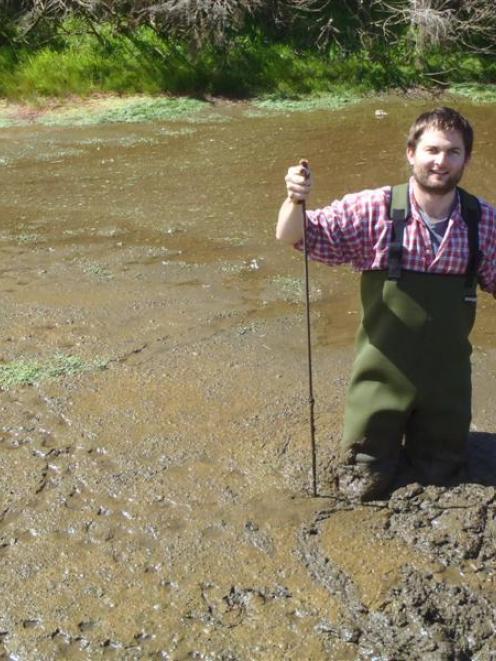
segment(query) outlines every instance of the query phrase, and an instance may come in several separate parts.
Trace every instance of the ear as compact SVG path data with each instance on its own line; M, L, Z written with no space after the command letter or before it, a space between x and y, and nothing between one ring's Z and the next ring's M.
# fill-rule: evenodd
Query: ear
M409 163L409 164L413 166L414 162L415 150L412 148L408 146L406 150L406 156Z

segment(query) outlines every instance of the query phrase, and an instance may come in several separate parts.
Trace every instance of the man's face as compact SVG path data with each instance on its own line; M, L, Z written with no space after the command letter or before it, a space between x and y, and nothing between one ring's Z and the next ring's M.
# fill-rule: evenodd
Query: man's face
M417 144L416 149L407 148L407 157L412 169L412 173L419 187L426 192L434 194L443 195L453 190L462 177L465 166L469 159L466 156L463 140L461 133L455 130L448 131L431 128L425 130Z

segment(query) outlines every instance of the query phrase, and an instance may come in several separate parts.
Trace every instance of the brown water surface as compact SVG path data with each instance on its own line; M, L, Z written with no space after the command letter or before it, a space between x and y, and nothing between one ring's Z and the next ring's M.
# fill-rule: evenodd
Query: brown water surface
M237 105L220 108L212 119L84 128L4 128L0 134L1 275L0 366L22 360L46 363L58 355L78 357L88 369L1 391L0 441L0 653L11 659L92 658L316 659L413 658L417 638L419 654L471 653L490 658L490 634L474 629L474 621L494 622L495 460L491 450L495 427L496 307L490 296L481 295L474 345L474 462L485 466L487 480L450 490L407 486L378 506L355 508L331 496L327 467L338 441L354 335L358 320L357 275L347 269L310 265L320 499L309 498L310 468L304 315L301 255L274 241L275 216L283 195L286 167L305 155L315 171L315 206L351 190L405 181L404 139L409 122L431 103L393 98L379 101L387 116L376 119L377 100L330 112L262 114ZM494 202L495 161L493 139L496 107L461 106L476 126L477 146L465 186ZM437 616L418 610L426 593ZM449 639L445 631L455 622L460 634ZM456 584L472 610L464 609Z

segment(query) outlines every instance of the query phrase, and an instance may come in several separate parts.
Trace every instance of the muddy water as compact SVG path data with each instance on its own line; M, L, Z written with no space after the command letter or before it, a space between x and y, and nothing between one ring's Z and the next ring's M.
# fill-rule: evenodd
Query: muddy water
M23 127L0 133L1 275L0 359L4 365L23 359L48 362L58 355L77 356L88 369L1 391L0 480L0 653L9 659L96 658L312 659L493 658L495 617L496 457L495 449L496 310L492 298L481 296L479 317L474 334L474 431L471 441L471 482L448 488L400 484L389 500L361 507L334 498L327 479L328 465L338 440L357 317L356 274L312 264L312 310L320 499L309 498L310 476L301 257L273 240L274 218L283 193L283 175L289 163L306 155L316 171L315 205L350 190L404 180L403 143L406 126L428 103L388 99L331 112L263 114L244 107L223 107L190 121L76 128ZM479 140L465 184L495 203L493 135L496 108L461 107L474 120ZM380 106L389 114L379 121L373 111Z

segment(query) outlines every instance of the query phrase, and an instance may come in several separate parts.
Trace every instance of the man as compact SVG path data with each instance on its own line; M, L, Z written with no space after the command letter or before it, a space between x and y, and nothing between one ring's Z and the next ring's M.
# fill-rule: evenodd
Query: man
M357 340L357 352L350 381L340 453L339 487L343 492L366 501L384 494L394 481L402 452L421 481L441 484L459 475L466 462L466 446L471 417L471 376L469 335L475 319L476 283L487 292L496 293L496 209L456 187L471 157L474 133L468 121L455 110L445 107L421 114L410 129L405 153L413 171L408 186L395 188L394 201L391 186L347 195L322 209L307 212L307 247L311 258L332 265L349 262L361 272L362 319ZM276 237L302 250L303 227L301 202L307 200L312 187L312 177L305 162L290 168L286 177L287 197L279 212Z

